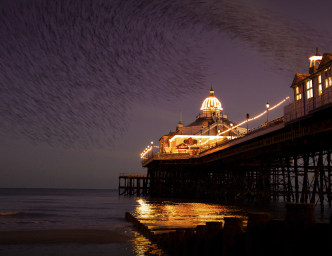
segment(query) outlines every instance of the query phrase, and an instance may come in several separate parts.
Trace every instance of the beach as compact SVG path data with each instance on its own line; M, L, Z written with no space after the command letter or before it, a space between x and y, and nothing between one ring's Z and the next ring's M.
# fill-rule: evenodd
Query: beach
M131 242L135 237L123 234L118 232L106 230L83 230L42 230L20 231L6 231L0 232L0 245L35 244L53 244L76 243L88 244L92 243L97 244L120 243Z
M127 256L138 255L132 251L132 244L134 237L129 235L121 234L120 232L105 230L31 230L29 231L6 231L0 232L0 255L5 256L9 256L13 255L17 256L42 255L87 255L118 255Z

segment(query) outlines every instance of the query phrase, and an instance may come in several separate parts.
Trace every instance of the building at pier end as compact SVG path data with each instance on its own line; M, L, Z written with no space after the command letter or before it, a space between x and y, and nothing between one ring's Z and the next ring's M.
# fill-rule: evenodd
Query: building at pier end
M161 137L159 141L159 154L179 154L196 155L203 151L222 143L240 136L247 132L247 128L237 127L235 123L229 120L227 115L223 113L222 103L215 97L213 88L211 87L210 94L203 102L200 109L202 111L193 122L185 126L182 122L181 118L174 131L171 131L167 134ZM229 131L219 136L217 135L228 130Z
M310 64L308 73L296 73L291 86L294 93L294 102L284 108L284 120L286 123L306 116L324 108L329 107L329 105L332 101L332 53L325 53L322 55L319 54L317 48L316 53L308 59Z

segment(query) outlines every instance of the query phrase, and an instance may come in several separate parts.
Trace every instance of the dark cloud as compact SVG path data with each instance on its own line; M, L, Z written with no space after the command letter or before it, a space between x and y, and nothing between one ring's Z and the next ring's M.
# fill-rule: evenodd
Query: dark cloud
M201 38L212 37L213 33L221 33L259 52L274 66L288 69L284 59L299 63L298 53L312 47L311 38L315 38L319 32L306 30L298 27L265 10L252 7L241 1L209 1L115 0L111 1L73 0L26 1L13 7L2 8L0 18L0 102L1 130L6 133L25 137L35 142L42 142L55 146L81 148L100 148L109 146L122 135L128 125L128 110L140 102L174 99L203 88L206 74L206 61L200 49L204 43Z

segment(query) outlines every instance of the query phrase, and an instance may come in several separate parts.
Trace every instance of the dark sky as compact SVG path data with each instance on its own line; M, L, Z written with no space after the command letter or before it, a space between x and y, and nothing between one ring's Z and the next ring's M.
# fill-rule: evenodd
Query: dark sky
M288 96L293 100L292 91L289 87L296 72L307 73L309 65L309 56L313 55L317 46L320 53L332 52L330 1L300 1L276 1L272 3L262 0L246 1L183 1L141 0L113 1L17 0L13 2L1 0L0 27L0 168L1 174L0 187L81 188L117 188L119 173L145 173L140 164L139 154L152 140L157 144L161 136L176 128L181 108L184 125L192 122L200 111L201 102L209 95L210 84L213 84L215 92L230 120L236 123L243 121L247 112L252 116L263 112L267 101L272 106ZM283 106L268 113L271 119L283 116ZM265 121L264 117L250 126L256 126Z

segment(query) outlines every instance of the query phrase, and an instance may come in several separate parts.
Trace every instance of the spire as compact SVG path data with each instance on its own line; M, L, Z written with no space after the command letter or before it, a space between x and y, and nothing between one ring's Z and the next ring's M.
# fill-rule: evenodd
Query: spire
M212 84L211 83L210 96L213 96L214 94L214 92Z

